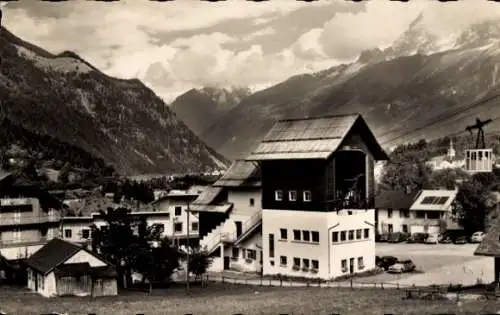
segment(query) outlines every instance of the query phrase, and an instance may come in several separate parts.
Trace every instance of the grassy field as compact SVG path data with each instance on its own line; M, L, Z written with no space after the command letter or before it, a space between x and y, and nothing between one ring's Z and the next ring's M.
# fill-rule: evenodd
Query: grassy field
M272 288L222 284L210 284L207 288L193 287L187 297L184 288L173 288L166 290L156 290L150 295L146 293L126 292L117 297L89 298L68 297L47 299L21 289L0 287L0 310L10 314L37 315L49 312L57 312L73 314L87 314L91 313L107 315L163 314L284 314L378 314L437 314L441 313L470 314L496 313L500 308L500 301L463 301L458 303L454 301L402 300L403 291L365 289L285 288Z

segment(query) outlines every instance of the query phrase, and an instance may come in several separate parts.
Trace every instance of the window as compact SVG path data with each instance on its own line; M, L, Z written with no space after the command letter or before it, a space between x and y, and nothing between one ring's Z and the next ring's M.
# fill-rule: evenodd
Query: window
M194 231L198 231L199 227L199 223L197 222L192 222L191 227L192 230Z
M354 230L349 230L348 233L348 239L350 240L354 240Z
M304 231L306 230L302 231L303 242L304 241L309 242L310 240L310 231Z
M356 232L356 238L357 240L362 238L362 229L357 229Z
M274 258L275 255L274 250L274 234L269 234L269 256L270 258Z
M297 201L297 191L291 190L293 191L289 191L289 201Z
M344 273L348 271L347 263L347 259L343 259L342 261L341 259L341 271Z
M427 219L440 219L440 212L438 211L428 211L427 214Z
M309 259L305 259L305 258L302 260L303 268L308 269L310 266L309 262L310 263Z
M313 231L311 232L312 242L319 243L319 232L315 231Z
M182 211L182 207L178 206L176 206L175 209L175 216L180 216Z
M294 238L295 241L300 241L301 239L301 234L300 230L293 230Z
M182 224L183 223L175 223L174 226L174 231L177 232L182 232L183 229Z
M254 198L250 198L249 201L249 206L252 207L255 205L255 201Z
M84 239L88 239L90 236L90 230L88 229L82 229L82 238Z
M365 239L369 238L369 230L370 229L366 228L364 230L364 237Z
M364 264L363 257L358 257L357 260L358 270L364 269Z
M312 268L313 269L319 269L319 261L317 260L311 260Z
M341 231L340 234L341 237L340 238L341 241L346 241L346 231Z
M275 200L278 201L282 201L283 199L283 191L279 190L276 190L275 193Z
M287 229L282 228L281 230L280 228L280 239L283 240L287 240Z
M393 224L388 224L388 231L389 233L393 233Z
M300 258L294 257L293 262L293 266L296 267L300 267Z
M403 223L402 228L403 233L408 233L408 225L404 224Z
M40 231L42 237L46 237L48 232L48 228L44 227L46 228L41 228Z
M65 229L65 238L72 238L72 230L70 229Z
M287 257L285 256L280 256L280 265L282 266L286 266L287 264Z
M247 259L257 260L256 259L256 251L251 249L247 249Z
M312 196L311 191L304 191L303 194L303 201L306 202L310 202L312 200Z
M408 210L400 210L400 217L405 218L409 218L410 216L410 211Z
M387 212L387 216L388 218L392 218L393 211L391 210L393 209L388 209Z
M239 248L235 247L233 247L232 250L232 257L234 258L238 258L239 256Z
M334 242L334 243L339 241L339 232L332 232L332 242Z
M415 218L420 219L424 219L425 217L425 211L415 211Z

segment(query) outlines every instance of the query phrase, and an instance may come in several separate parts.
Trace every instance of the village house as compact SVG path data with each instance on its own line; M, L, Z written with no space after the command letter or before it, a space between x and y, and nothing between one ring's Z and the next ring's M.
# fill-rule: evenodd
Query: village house
M60 235L60 227L62 203L53 197L47 192L42 190L23 172L5 174L0 180L0 255L5 259L13 263L25 259L40 248L50 240Z
M187 245L189 240L189 245L197 245L199 242L199 220L198 216L190 211L189 206L196 198L202 194L206 187L195 185L186 190L170 190L167 194L151 203L151 208L152 212L161 213L169 213L169 221L164 227L165 231L165 235L171 237L178 245Z
M456 198L458 190L440 190L422 190L410 208L409 215L405 222L409 227L410 234L419 233L437 234L451 228L456 225L454 218L454 213L456 202Z
M281 120L276 123L258 146L246 160L259 162L262 186L262 226L263 274L329 279L352 273L364 272L375 268L374 162L382 160L388 160L388 156L381 147L360 115L354 114L314 118Z
M375 218L377 233L382 234L399 232L406 233L410 233L409 223L405 221L410 218L410 209L419 193L419 191L412 191L408 190L384 190L375 197Z
M117 275L115 267L106 262L99 257L84 248L72 243L56 238L55 238L41 248L25 261L27 268L28 288L36 292L45 297L64 296L68 295L85 296L104 296L117 295Z
M200 241L200 245L207 248L213 259L210 269L212 271L220 271L230 269L249 272L260 272L262 264L261 217L262 212L260 200L261 196L261 188L260 175L257 165L251 161L236 160L218 181L214 183L212 188L193 202L193 210L199 211L204 233Z

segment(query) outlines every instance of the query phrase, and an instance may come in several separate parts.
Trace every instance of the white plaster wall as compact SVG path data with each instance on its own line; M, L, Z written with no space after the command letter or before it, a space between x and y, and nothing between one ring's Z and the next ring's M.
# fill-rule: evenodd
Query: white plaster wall
M255 189L235 190L228 190L228 202L233 204L232 214L239 215L251 215L257 211L261 210L261 188L253 188ZM253 207L250 203L250 199L254 199L254 204Z
M261 269L260 258L261 260L262 242L262 236L261 232L256 232L251 237L240 243L238 256L236 259L232 256L232 247L228 249L230 249L228 255L231 256L231 260L230 265L232 269L240 270L246 272L259 272ZM243 249L248 250L246 249L256 250L256 259L252 260L249 263L244 256L243 258Z
M407 218L401 217L401 211L397 209L393 209L392 212L392 216L390 219L388 216L388 210L386 209L377 209L378 219L378 224L377 229L379 233L384 233L383 228L383 224L387 230L386 232L388 232L388 224L392 224L393 226L393 232L403 232L402 225L404 224L404 220L409 218Z
M39 244L37 245L23 245L6 247L0 248L0 254L8 260L22 259L30 257L33 253L40 249L44 244Z
M83 263L84 263L88 262L91 267L101 267L106 266L106 263L82 249L76 253L65 262L64 264Z
M263 258L263 275L273 275L280 274L301 277L327 277L328 255L327 251L328 247L328 240L327 225L329 213L323 212L298 211L276 210L268 210L263 210L262 236ZM293 262L294 257L319 260L319 270L318 274L292 270ZM315 231L319 231L319 243L316 244L293 241L293 229ZM269 236L270 232L274 234L275 243L274 258L269 257ZM288 231L288 240L280 240L280 229L285 227ZM280 266L280 256L287 256L287 266ZM270 264L274 260L274 266Z
M297 211L271 210L265 209L263 213L263 233L262 237L263 251L263 274L280 274L299 277L320 278L326 279L342 275L340 264L342 259L353 257L363 257L365 270L373 269L375 265L374 210L353 210L350 216L347 211L342 211L338 216L336 212L319 212ZM364 229L369 228L369 239L343 243L344 244L332 243L330 232L354 229ZM318 274L292 269L294 256L301 259L318 260ZM293 240L293 229L315 231L319 231L319 243L306 242ZM274 233L275 239L275 258L269 258L269 233ZM280 228L286 228L288 232L288 240L280 240ZM282 255L287 257L287 266L281 266L279 260ZM274 266L270 264L274 260Z
M338 214L332 213L328 218L329 226L336 226L330 230L330 233L337 231L337 232L362 229L361 239L336 243L333 243L330 235L330 269L329 278L332 278L344 275L341 266L341 261L346 258L349 267L349 258L354 258L354 273L366 271L375 268L375 229L374 224L375 214L375 210L353 210L350 216L348 211L344 210ZM364 269L359 269L357 263L358 257L363 257ZM369 229L368 239L364 239L364 229ZM354 235L356 239L356 231Z

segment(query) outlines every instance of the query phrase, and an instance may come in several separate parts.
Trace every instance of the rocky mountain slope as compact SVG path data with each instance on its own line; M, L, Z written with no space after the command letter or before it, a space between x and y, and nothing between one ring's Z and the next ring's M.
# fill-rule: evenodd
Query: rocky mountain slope
M122 80L107 76L75 54L70 52L54 55L16 37L6 29L2 29L0 36L0 55L2 59L0 67L0 96L3 114L9 119L29 131L50 136L79 147L114 166L119 173L126 175L145 173L159 173L209 170L222 168L227 165L227 160L206 145L182 122L173 113L151 90L137 80Z
M192 89L176 98L171 104L171 108L180 119L192 130L199 136L203 135L208 127L212 125L215 121L225 114L240 102L244 98L252 94L249 88L225 88L205 87L200 89Z
M475 122L474 118L478 115L482 118L495 118L500 115L500 98L470 107L473 102L500 93L498 75L500 56L500 21L486 21L441 37L434 35L420 24L421 16L390 47L363 52L355 63L340 65L321 72L296 76L265 90L252 94L215 122L205 133L202 138L206 143L229 158L245 156L260 138L266 133L276 119L299 116L357 112L362 113L384 146L389 147L408 141L414 141L424 138L428 140L463 131L466 126ZM500 128L499 119L486 127L486 132Z

